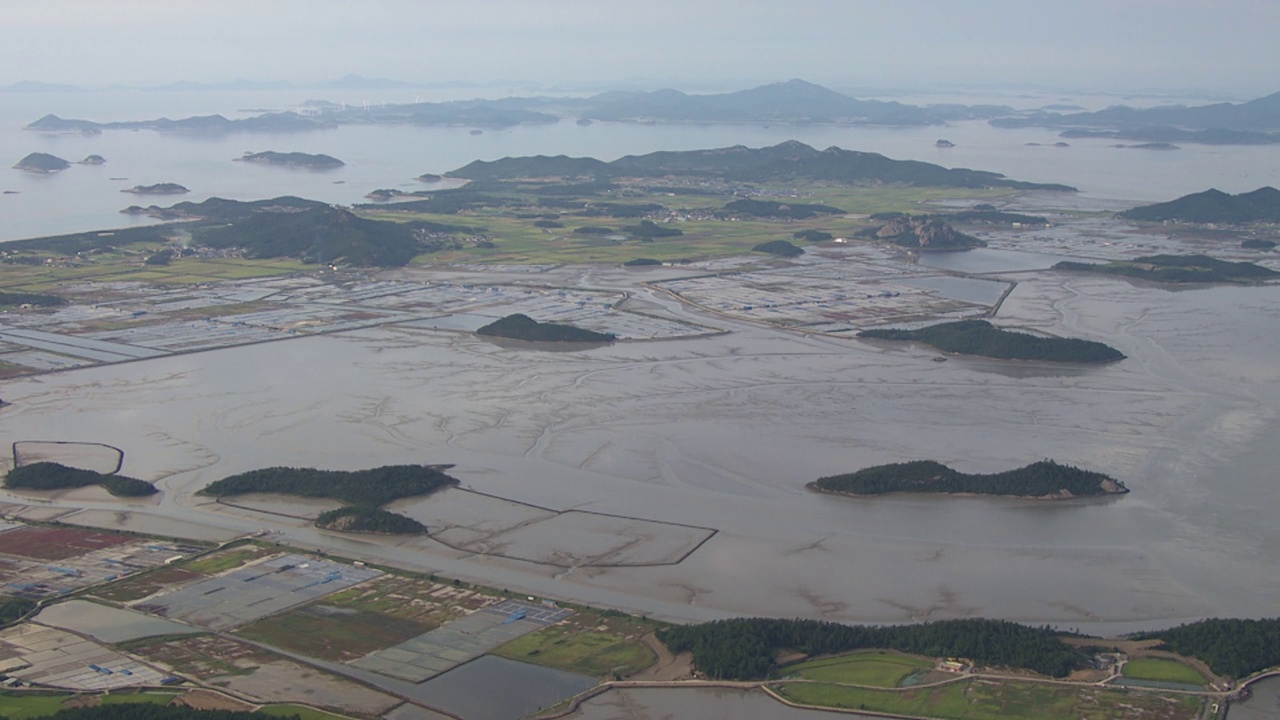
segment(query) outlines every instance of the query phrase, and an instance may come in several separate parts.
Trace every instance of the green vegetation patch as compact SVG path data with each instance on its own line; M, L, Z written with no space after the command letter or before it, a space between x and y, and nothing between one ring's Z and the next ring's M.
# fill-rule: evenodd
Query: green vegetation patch
M846 625L832 622L798 619L739 618L692 625L672 626L658 631L658 637L673 653L692 652L696 667L710 678L742 680L763 679L775 670L775 659L780 651L799 652L809 656L832 655L863 649L891 649L906 653L967 658L983 665L1019 667L1053 677L1064 677L1083 663L1083 655L1062 643L1055 632L1048 627L1036 628L1000 620L978 619L948 620L916 625L880 626Z
M25 692L7 692L0 695L0 717L8 718L12 720L26 720L50 715L60 709L63 702L71 696L67 694L44 694Z
M1084 687L1074 687L1008 680L996 681L974 679L926 688L901 691L868 689L824 683L779 683L773 687L784 697L795 702L819 706L955 720L1106 720L1119 717L1135 720L1194 720L1200 709L1201 699L1193 697L1166 698L1147 693Z
M781 257L787 258L794 257L804 254L805 250L785 240L774 240L756 245L752 249L753 251L771 254Z
M151 483L128 477L75 468L52 462L39 462L14 468L6 475L5 487L12 489L35 490L52 490L83 487L93 485L103 485L111 495L127 497L147 496L159 492Z
M427 533L428 527L416 520L400 514L364 505L354 505L334 509L323 512L316 518L315 525L320 528L344 532L356 532L386 534L401 534L418 535Z
M935 664L932 660L878 651L873 651L811 660L782 668L778 671L787 676L817 681L889 688L898 687L903 679L917 671L931 669Z
M17 620L36 608L37 603L33 600L4 596L0 596L0 626L7 625Z
M1183 656L1197 658L1205 662L1214 673L1225 677L1240 678L1273 666L1280 666L1280 618L1263 619L1211 619L1183 625L1166 630L1141 635L1138 639L1155 638L1162 640L1165 648Z
M347 716L339 715L302 705L290 704L274 704L260 707L257 713L270 718L295 718L299 720L348 720Z
M1157 255L1136 258L1130 261L1120 261L1096 264L1068 261L1056 263L1052 269L1126 276L1168 283L1212 283L1216 282L1249 283L1265 281L1280 276L1278 272L1251 262L1243 261L1238 262L1224 261L1203 255Z
M511 659L557 668L596 677L626 676L650 666L656 658L652 650L638 640L614 634L583 630L574 626L552 626L521 637L495 650L494 654Z
M36 307L55 307L69 304L66 299L56 295L37 293L26 293L0 292L0 307L19 307L25 305Z
M1046 460L1036 462L1021 468L992 474L974 474L962 473L934 461L922 460L869 467L852 473L820 478L809 485L814 489L827 492L863 495L874 495L898 492L927 493L968 493L1026 497L1076 497L1129 492L1120 482L1104 474Z
M182 564L182 567L189 571L206 575L214 575L222 572L240 567L271 552L267 549L256 546L250 545L213 553Z
M448 486L459 484L457 480L430 466L418 465L398 465L355 471L341 471L304 468L274 467L250 471L215 481L199 492L203 495L221 497L250 493L275 493L311 497L330 498L357 505L376 507L401 498L431 494Z
M339 662L350 661L374 651L390 647L427 632L431 627L419 622L337 606L326 602L307 606L301 609L262 619L238 630L237 634L245 638L320 659Z
M1198 671L1187 665L1174 660L1159 658L1136 658L1126 662L1123 669L1123 676L1129 679L1180 683L1192 685L1203 685L1207 683L1207 679Z
M1120 351L1102 343L1072 338L1043 337L998 328L983 320L962 320L934 325L916 330L894 329L870 329L859 332L858 337L899 341L913 341L925 343L945 352L1007 359L1086 363L1100 363L1113 362L1126 358Z

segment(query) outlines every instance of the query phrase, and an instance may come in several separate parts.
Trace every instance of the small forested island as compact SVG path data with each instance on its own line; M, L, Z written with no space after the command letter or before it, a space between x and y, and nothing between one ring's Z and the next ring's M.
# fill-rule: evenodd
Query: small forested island
M771 254L784 258L795 257L804 254L805 250L785 240L774 240L755 245L752 249L753 251Z
M1273 279L1280 274L1266 267L1245 261L1238 262L1224 261L1203 255L1162 255L1138 257L1132 260L1093 264L1071 261L1063 261L1054 265L1053 269L1125 276L1169 283L1256 283Z
M101 485L112 495L124 497L137 497L155 494L159 491L151 483L133 478L118 475L101 473L67 466L53 462L38 462L13 468L6 476L5 487L11 489L44 491L76 488L94 485Z
M1126 358L1121 352L1103 343L1073 338L1045 337L1001 329L984 320L962 320L933 325L915 330L897 329L871 329L860 331L857 336L863 338L922 342L945 352L1005 359L1084 363L1103 363L1119 361Z
M342 471L305 468L274 467L250 471L217 480L198 492L203 496L223 497L249 493L274 493L334 499L355 505L378 507L401 498L429 494L459 482L435 467L418 465L385 466L361 471Z
M198 494L220 498L249 493L275 493L299 496L336 499L349 505L320 513L315 522L317 527L338 531L390 534L426 534L427 528L416 520L380 508L396 499L432 494L449 486L458 484L458 480L431 466L403 465L382 467L358 471L338 471L301 468L275 467L246 472L218 480L205 487Z
M61 158L45 153L35 152L29 154L12 167L31 173L48 174L55 173L70 167L71 163Z
M1233 195L1214 189L1187 195L1168 202L1136 207L1117 214L1122 218L1136 221L1239 224L1260 222L1265 223L1280 223L1280 191L1273 187L1266 186L1250 192Z
M334 157L323 154L311 154L299 152L284 153L271 151L254 153L246 153L241 157L234 160L245 162L313 169L330 169L345 166L344 162Z
M138 185L131 188L121 190L120 192L144 195L162 195L185 194L191 191L184 186L176 183L158 183L150 185Z
M1244 249L1273 250L1277 246L1277 242L1258 238L1251 238L1242 241L1240 247Z
M505 317L478 329L477 334L487 336L529 341L607 343L616 340L616 335L609 333L602 333L563 324L537 322L526 315L517 313Z
M316 518L315 525L323 529L345 532L388 534L427 534L428 528L417 520L378 508L362 505L351 505L323 512Z
M1104 474L1044 460L1017 469L991 474L970 474L960 472L934 461L922 460L876 466L845 474L820 478L806 485L811 489L823 492L854 495L878 495L892 493L977 494L1046 499L1058 499L1128 493L1128 489L1120 482Z
M106 163L105 158L100 155L92 154L77 163L83 165L98 166Z

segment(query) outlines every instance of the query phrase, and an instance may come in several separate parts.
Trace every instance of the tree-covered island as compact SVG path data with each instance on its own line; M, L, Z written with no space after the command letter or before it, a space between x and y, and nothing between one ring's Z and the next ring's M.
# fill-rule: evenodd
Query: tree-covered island
M915 330L897 329L872 329L860 331L858 337L898 341L912 341L924 343L945 352L1004 359L1083 363L1103 363L1119 361L1126 357L1121 352L1103 343L1073 338L1045 337L1001 329L984 320L962 320L933 325Z
M198 494L220 498L251 493L271 493L340 500L348 505L321 513L316 522L317 527L345 532L362 532L392 534L426 534L427 528L416 520L382 509L383 505L402 498L429 495L452 485L458 484L458 480L446 474L436 467L419 465L399 465L356 471L340 471L303 468L274 467L250 471L218 480L205 487Z
M480 335L527 341L606 343L616 340L616 335L609 333L601 333L565 324L545 323L534 320L526 315L517 313L507 316L482 327L475 332Z
M134 478L71 467L53 462L39 462L16 467L9 471L5 479L5 487L9 489L42 491L68 489L97 485L104 487L110 494L121 497L139 497L153 495L159 491L151 483Z
M1237 262L1219 260L1205 255L1161 255L1137 257L1132 260L1096 264L1071 261L1063 261L1054 265L1052 269L1103 274L1118 275L1174 284L1209 283L1232 283L1245 284L1263 282L1276 278L1280 273L1269 268L1245 261Z
M1107 475L1045 460L1012 470L991 474L975 474L963 473L935 461L920 460L869 467L852 473L820 478L806 485L811 489L822 492L853 495L878 495L892 493L974 494L1051 499L1057 499L1127 493L1128 489L1121 483Z
M265 151L254 153L245 153L242 157L234 159L243 162L312 169L330 169L345 166L344 162L334 157L324 154L313 154L298 152L286 152Z

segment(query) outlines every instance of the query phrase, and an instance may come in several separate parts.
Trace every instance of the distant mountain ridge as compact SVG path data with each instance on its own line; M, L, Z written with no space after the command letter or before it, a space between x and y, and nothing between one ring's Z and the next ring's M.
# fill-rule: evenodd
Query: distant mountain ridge
M1004 118L992 120L991 125L1002 127L1103 128L1133 134L1160 130L1262 132L1280 131L1280 91L1263 97L1240 103L1217 103L1200 106L1165 106L1141 109L1121 105L1094 112L1058 113L1040 113L1020 118ZM1144 135L1128 139L1161 139ZM1191 136L1179 138L1188 141Z
M548 177L590 177L598 179L631 177L695 176L733 182L803 180L851 183L887 183L926 186L961 187L1004 187L1017 189L1071 191L1076 189L1066 185L1030 183L1011 180L998 173L965 169L950 169L926 162L893 160L880 154L845 150L834 146L820 151L798 141L788 141L774 146L756 149L740 146L696 151L663 151L635 156L627 156L608 163L592 158L572 158L565 156L542 156L507 158L494 161L475 161L445 175L473 180L500 180Z
M1120 213L1120 217L1133 220L1162 222L1169 221L1200 223L1244 223L1255 222L1280 223L1280 191L1273 187L1266 186L1253 191L1233 195L1214 189L1187 195L1168 202L1136 207Z

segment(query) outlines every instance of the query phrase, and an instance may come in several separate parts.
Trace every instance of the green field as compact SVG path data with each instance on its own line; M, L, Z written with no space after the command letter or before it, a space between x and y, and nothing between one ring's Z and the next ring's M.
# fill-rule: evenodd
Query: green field
M558 625L534 632L516 639L497 649L494 654L511 659L567 670L595 677L624 676L641 670L655 661L654 653L643 643L618 635L595 632L577 632Z
M244 565L254 559L268 554L267 550L254 546L247 546L228 551L214 553L186 563L182 563L180 566L190 571L207 575L212 575Z
M888 688L898 687L902 679L919 670L927 670L935 666L931 660L877 651L873 652L862 652L835 657L817 659L782 668L779 672L788 677L795 677L823 682L839 683Z
M1122 675L1126 678L1138 680L1182 683L1192 685L1207 685L1207 679L1197 670L1189 666L1174 660L1155 658L1139 658L1127 661L1124 665Z
M934 687L901 691L864 689L820 683L779 683L773 686L786 699L803 704L919 716L951 720L1108 720L1115 718L1130 720L1195 720L1202 702L1195 697L1167 698L1148 693L1011 681L989 681L972 679Z
M339 715L301 705L287 704L274 704L260 707L258 711L264 714L276 717L288 717L296 715L303 720L348 720L347 716Z
M139 704L144 703L166 705L181 693L174 692L138 691L134 692L114 693L103 696L100 701L101 705L124 704Z
M51 695L35 694L4 693L0 695L0 716L14 720L25 720L51 714L57 711L70 695L64 694Z

